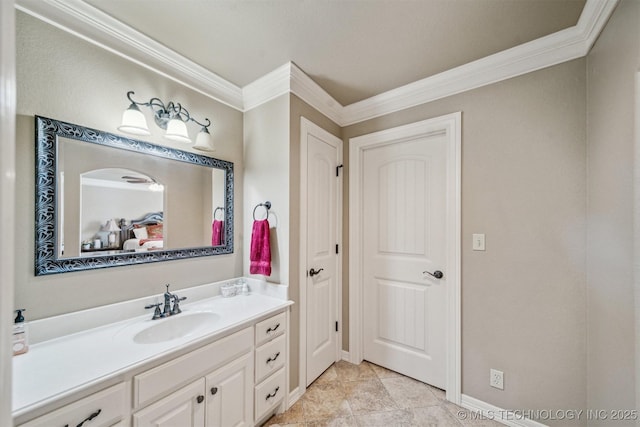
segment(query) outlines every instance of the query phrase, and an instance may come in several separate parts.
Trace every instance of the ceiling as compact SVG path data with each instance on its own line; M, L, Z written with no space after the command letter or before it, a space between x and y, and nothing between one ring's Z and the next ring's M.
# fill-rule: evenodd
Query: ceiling
M289 61L293 62L342 105L347 105L510 48L575 25L585 4L585 0L279 0L84 0L88 3L161 43L239 87L243 87Z

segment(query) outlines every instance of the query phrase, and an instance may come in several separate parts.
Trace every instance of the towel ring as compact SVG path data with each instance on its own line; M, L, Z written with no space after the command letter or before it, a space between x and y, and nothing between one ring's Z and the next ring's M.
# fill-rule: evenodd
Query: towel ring
M267 201L263 203L260 203L254 207L253 214L253 218L255 222L256 220L256 209L259 207L265 207L266 213L266 217L263 219L268 219L269 213L269 211L271 207L271 202Z
M224 218L224 207L216 207L214 211L213 216L214 220L217 220L216 215L219 210L221 210L223 214L223 218L221 220L225 219Z

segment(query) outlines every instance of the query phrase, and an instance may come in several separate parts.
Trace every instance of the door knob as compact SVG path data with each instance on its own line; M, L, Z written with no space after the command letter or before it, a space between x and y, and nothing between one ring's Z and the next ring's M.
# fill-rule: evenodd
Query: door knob
M323 268L318 269L320 270L314 270L312 267L309 272L309 276L312 277L315 275L319 274L322 270L323 272Z
M441 271L437 270L432 273L428 271L423 271L423 274L428 274L433 277L437 279L440 279L444 277L444 275Z

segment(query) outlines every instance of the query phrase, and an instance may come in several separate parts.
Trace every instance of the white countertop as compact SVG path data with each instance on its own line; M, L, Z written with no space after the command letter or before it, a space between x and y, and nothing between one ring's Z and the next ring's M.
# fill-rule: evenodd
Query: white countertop
M110 379L184 348L188 345L208 342L257 319L282 310L293 303L284 299L253 292L247 296L240 295L229 298L218 296L180 305L183 312L175 317L197 312L212 312L220 315L215 321L203 325L188 335L168 341L151 344L139 344L132 341L135 334L150 326L172 320L174 318L151 320L151 313L49 340L31 345L27 353L13 358L13 395L12 410L14 418L95 384Z

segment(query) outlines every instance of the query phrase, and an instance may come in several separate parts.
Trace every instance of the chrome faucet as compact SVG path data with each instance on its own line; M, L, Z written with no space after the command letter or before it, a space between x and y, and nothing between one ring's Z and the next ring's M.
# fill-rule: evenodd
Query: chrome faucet
M162 310L160 309L161 303L152 304L145 306L145 309L149 309L154 308L154 314L151 320L167 317L181 313L182 311L179 306L179 302L184 300L188 297L179 297L176 295L169 292L169 284L166 284L166 291L164 294L164 306ZM172 309L171 304L172 299L174 303Z
M169 288L170 284L166 284L166 291L164 294L164 300L163 317L167 317L171 315L171 301L173 297L173 295L169 292Z

